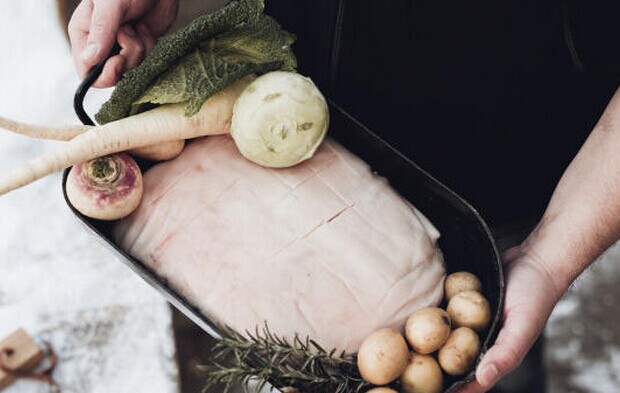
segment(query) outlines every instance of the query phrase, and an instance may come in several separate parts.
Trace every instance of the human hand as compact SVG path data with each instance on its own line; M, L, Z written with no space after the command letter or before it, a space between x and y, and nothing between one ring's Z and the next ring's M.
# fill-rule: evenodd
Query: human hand
M121 50L119 54L110 58L106 63L102 73L95 83L95 87L110 87L116 83L125 70L135 67L154 46L158 37L167 31L176 17L178 6L178 0L82 0L76 9L69 23L68 30L71 43L74 62L80 77L84 77L91 68L105 58L113 48L115 41L119 43Z
M469 383L457 392L461 393L480 393L488 391L503 377L519 365L543 329L555 305L567 289L555 280L553 274L537 256L524 251L523 245L508 250L504 255L504 261L506 276L506 292L503 316L503 324L496 341L484 356L476 371L476 381Z

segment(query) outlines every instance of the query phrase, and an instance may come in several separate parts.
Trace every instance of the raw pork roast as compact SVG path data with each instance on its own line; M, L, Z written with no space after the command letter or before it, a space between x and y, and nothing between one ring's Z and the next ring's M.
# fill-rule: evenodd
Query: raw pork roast
M240 331L267 324L274 333L289 338L296 332L314 339L325 347L356 352L362 340L375 329L385 326L401 329L408 315L419 308L440 303L443 292L444 267L441 253L436 244L439 234L427 219L391 188L385 179L373 174L367 164L332 140L327 140L311 160L290 169L269 169L255 165L242 157L228 136L206 138L193 143L175 160L157 165L145 175L145 194L139 209L115 227L115 238L120 246L152 269L209 316Z

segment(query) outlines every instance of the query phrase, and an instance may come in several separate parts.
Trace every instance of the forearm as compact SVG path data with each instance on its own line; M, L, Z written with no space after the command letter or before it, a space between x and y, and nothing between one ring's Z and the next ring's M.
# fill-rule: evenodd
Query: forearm
M536 260L549 272L559 291L565 290L570 284L593 260L620 237L620 90L618 90L586 142L568 168L557 186L543 218L536 229L524 244L522 250L530 255Z

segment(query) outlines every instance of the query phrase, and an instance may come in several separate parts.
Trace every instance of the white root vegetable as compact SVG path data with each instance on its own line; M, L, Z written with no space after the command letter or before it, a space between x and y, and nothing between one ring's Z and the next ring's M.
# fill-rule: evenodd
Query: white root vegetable
M163 105L152 110L100 126L92 128L68 142L63 148L32 160L0 180L0 195L24 186L47 175L75 164L110 154L181 139L189 139L203 136L229 133L231 122L238 124L233 137L241 153L250 160L264 166L279 167L292 166L312 156L325 135L328 122L328 110L324 99L314 84L308 79L293 73L275 72L276 76L262 75L270 83L248 84L255 78L249 75L208 99L197 114L190 117L184 117L184 104ZM264 108L251 99L235 110L237 121L233 117L233 108L238 97L247 86L251 96L259 94ZM274 80L278 81L276 90L272 90ZM270 101L278 101L278 105L270 105ZM241 131L241 126L249 129Z
M197 114L191 117L184 116L184 105L180 104L166 105L158 107L146 112L90 129L65 144L62 148L39 157L23 165L7 176L0 179L0 196L24 186L45 176L73 165L107 155L136 148L179 139L189 139L207 135L225 134L229 132L233 106L237 97L253 78L246 77L208 99Z
M44 139L62 141L68 141L85 132L93 128L93 126L81 125L48 126L43 126L18 122L0 116L0 128L22 135L38 139Z
M22 135L38 139L42 139L62 141L69 141L82 134L94 128L94 126L82 125L44 126L22 123L11 120L0 116L0 128ZM185 143L183 139L180 139L143 147L131 150L130 153L135 156L147 159L159 161L163 161L172 159L178 156L183 150Z
M292 166L312 157L326 134L329 121L329 111L325 99L311 79L295 73L276 71L261 76L243 91L235 104L232 120L231 134L239 150L247 159L262 166L279 168Z
M369 390L365 393L397 393L396 391L390 388L386 387L377 387Z
M185 139L179 139L170 141L169 141L154 145L150 145L130 150L129 153L138 157L156 161L166 161L175 158L181 154L185 146Z
M98 158L93 160L73 166L68 176L66 186L67 196L74 208L86 216L101 220L115 220L125 217L135 210L141 201L143 190L143 184L142 175L139 167L136 163L128 154L122 153Z

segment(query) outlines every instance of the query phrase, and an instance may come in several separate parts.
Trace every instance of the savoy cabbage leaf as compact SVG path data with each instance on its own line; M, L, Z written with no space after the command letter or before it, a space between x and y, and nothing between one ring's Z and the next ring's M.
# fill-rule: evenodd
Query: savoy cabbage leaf
M275 20L263 14L264 0L234 0L221 10L198 18L184 28L161 39L148 57L137 67L127 72L119 82L110 98L96 115L97 121L102 124L122 118L149 108L154 104L186 103L186 115L193 115L209 97L250 73L262 73L278 69L291 70L296 69L296 61L290 46L294 41L294 36L284 31Z
M293 71L296 66L295 58L290 48L294 38L288 33L282 31L277 23L272 18L263 15L256 23L229 31L200 43L194 51L186 55L151 86L144 93L134 104L132 113L139 112L142 104L162 104L186 102L186 115L190 116L196 113L209 97L240 78L251 73L263 73L277 69Z

